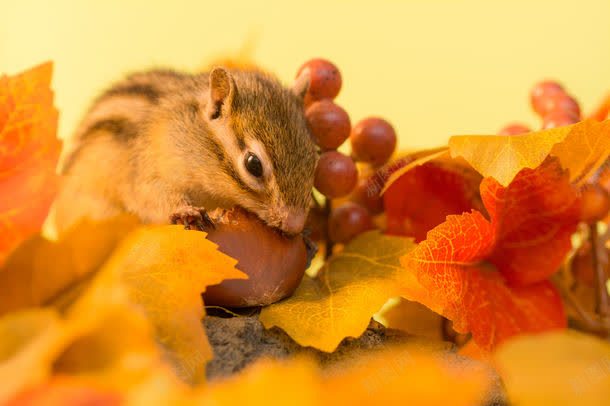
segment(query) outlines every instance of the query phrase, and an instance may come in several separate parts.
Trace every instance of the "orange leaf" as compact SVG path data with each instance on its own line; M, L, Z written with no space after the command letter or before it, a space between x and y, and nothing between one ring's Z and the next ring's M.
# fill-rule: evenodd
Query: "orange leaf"
M0 202L0 264L13 248L30 235L39 231L56 192L58 181L55 170L61 146L56 134L58 112L53 106L53 94L49 87L52 73L52 63L46 63L14 77L0 77L0 192L4 197Z
M470 169L452 162L438 162L434 161L416 167L405 173L392 184L384 195L384 206L387 217L387 234L412 236L418 241L424 240L427 232L444 221L447 215L458 214L480 207L478 192L480 176Z
M589 119L570 126L561 127L519 135L454 136L450 138L449 145L452 158L461 156L485 177L493 177L503 186L508 185L521 170L525 168L533 169L539 166L549 154L558 158L562 166L570 171L570 181L575 182L580 182L589 178L603 163L610 153L610 121L599 122L593 119Z
M578 200L556 161L549 161L535 170L523 169L507 189L492 179L486 179L481 186L482 198L491 216L491 222L475 211L457 216L449 216L446 221L428 233L427 239L400 260L406 271L403 282L405 298L418 301L453 321L455 330L462 333L471 332L476 343L484 349L489 349L508 337L523 332L535 332L565 327L566 321L561 299L555 287L545 279L556 271L570 248L570 237L578 222Z
M123 404L123 397L121 393L98 387L93 383L72 378L62 377L56 377L47 382L26 390L7 402L5 406L33 406L37 405L54 406L68 406L91 405L118 406Z

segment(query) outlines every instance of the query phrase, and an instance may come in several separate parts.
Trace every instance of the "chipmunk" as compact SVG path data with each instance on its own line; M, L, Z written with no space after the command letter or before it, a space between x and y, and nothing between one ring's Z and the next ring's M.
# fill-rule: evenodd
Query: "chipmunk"
M304 113L303 101L310 79L305 75L298 77L292 89L284 88L274 76L254 70L231 70L219 67L210 72L193 75L167 70L160 70L134 74L110 88L97 99L82 121L74 136L74 146L66 156L60 169L65 181L54 205L55 226L59 234L81 218L102 219L126 212L134 214L146 223L165 223L184 224L186 228L200 229L210 225L209 210L239 206L255 214L267 224L290 236L302 232L311 202L311 193L318 152L309 132Z

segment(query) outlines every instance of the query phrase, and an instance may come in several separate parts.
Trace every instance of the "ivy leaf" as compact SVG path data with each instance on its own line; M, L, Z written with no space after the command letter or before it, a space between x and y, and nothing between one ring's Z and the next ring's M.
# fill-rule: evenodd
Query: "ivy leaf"
M0 201L0 265L11 250L29 236L39 231L46 217L51 203L55 196L58 184L58 178L54 172L59 156L61 144L56 135L58 112L53 106L53 94L49 87L52 73L52 63L47 63L12 77L0 76L0 193L3 197Z
M561 405L602 405L607 403L610 398L610 344L602 339L574 331L569 330L561 332L555 332L532 336L515 337L499 347L492 357L503 380L511 404L516 404L525 406L546 404Z
M399 259L414 247L413 240L404 238L385 236L376 231L361 234L346 246L343 251L330 258L315 278L305 277L292 297L264 308L260 315L260 320L266 328L279 327L288 333L295 341L304 346L311 346L326 352L332 352L345 337L358 337L364 332L372 317L384 304L387 300L399 294L399 289L396 281L397 273L402 271L399 265Z
M557 270L570 248L570 238L578 223L579 203L575 193L570 187L567 177L555 160L550 160L535 170L524 169L506 189L492 179L485 179L481 187L481 195L491 217L491 222L475 211L457 216L449 216L445 222L429 232L425 241L401 259L405 272L403 283L405 298L418 301L453 321L455 330L462 333L472 332L474 342L487 351L507 338L520 332L536 332L565 327L566 321L561 299L553 285L546 279Z
M610 120L599 122L593 119L589 119L570 126L561 127L514 136L489 135L481 136L468 135L451 137L449 141L450 152L452 157L462 157L467 161L480 173L485 177L492 177L504 186L508 185L521 170L525 168L533 169L541 165L548 155L554 156L559 159L562 166L570 171L570 180L576 184L587 179L604 163L610 153Z

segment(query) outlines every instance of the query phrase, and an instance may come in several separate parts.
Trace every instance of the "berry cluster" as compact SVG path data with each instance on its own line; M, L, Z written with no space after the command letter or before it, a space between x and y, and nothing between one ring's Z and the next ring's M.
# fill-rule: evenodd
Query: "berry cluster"
M559 83L552 81L542 81L534 86L530 93L530 101L532 109L542 120L542 129L548 129L575 124L581 120L581 112L579 104ZM606 165L580 189L581 206L580 221L594 228L598 221L607 221L610 210L610 166ZM585 242L576 252L571 262L571 268L576 280L592 287L594 279L592 242ZM531 128L519 123L514 123L503 128L498 134L503 135L516 135L530 132ZM607 110L602 109L600 115L604 117L607 115Z
M536 114L540 116L542 120L542 129L549 129L573 124L581 120L581 112L578 102L570 95L565 90L559 83L552 81L544 81L535 85L530 92L530 101L532 108ZM519 123L514 123L503 128L499 133L501 135L515 135L529 132L532 130L524 125Z
M349 116L342 108L333 101L341 89L342 81L340 72L335 65L325 59L313 59L304 64L298 71L297 76L307 72L311 81L305 99L305 112L313 138L320 149L320 157L315 173L314 186L326 198L327 222L317 221L327 229L320 235L335 243L345 243L360 233L374 228L373 215L380 213L383 209L382 202L378 194L368 188L366 178L359 178L359 173L373 172L369 168L376 168L387 162L396 148L397 139L393 127L383 119L373 117L362 120L352 128ZM336 150L349 138L353 154L348 156ZM350 197L340 205L330 205L328 199L336 199Z

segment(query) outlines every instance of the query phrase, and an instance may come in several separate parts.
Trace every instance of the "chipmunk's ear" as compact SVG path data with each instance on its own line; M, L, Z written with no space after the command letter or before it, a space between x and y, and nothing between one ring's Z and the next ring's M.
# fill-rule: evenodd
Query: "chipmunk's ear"
M214 68L209 75L209 104L207 109L208 117L211 119L216 119L222 116L228 115L231 111L231 107L235 93L235 83L228 71L223 68Z
M309 69L304 69L295 80L292 87L292 91L295 95L301 99L304 99L306 93L309 88L310 82L310 74Z

